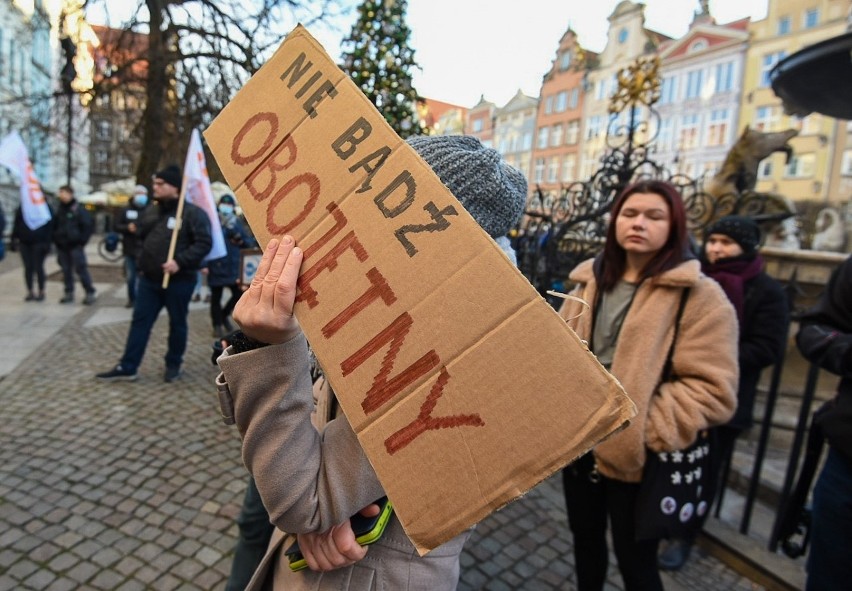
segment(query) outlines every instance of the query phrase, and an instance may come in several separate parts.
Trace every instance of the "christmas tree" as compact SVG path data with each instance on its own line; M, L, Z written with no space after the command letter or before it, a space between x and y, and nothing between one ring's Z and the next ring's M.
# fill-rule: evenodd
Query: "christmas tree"
M405 22L407 0L365 0L359 7L359 17L348 37L342 43L342 68L360 88L398 134L403 138L422 133L416 114L416 105L421 100L412 84L411 70L418 67L414 59L414 51L408 44L410 32Z

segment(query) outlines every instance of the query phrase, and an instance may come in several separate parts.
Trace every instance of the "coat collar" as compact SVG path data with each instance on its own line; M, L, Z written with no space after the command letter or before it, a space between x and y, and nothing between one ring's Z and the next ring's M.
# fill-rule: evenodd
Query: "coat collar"
M651 282L655 285L673 287L685 287L694 285L699 279L701 275L700 264L698 260L693 259L683 262L678 266L663 273L653 278ZM594 259L589 259L579 264L569 275L569 280L579 283L587 284L594 280L593 265Z

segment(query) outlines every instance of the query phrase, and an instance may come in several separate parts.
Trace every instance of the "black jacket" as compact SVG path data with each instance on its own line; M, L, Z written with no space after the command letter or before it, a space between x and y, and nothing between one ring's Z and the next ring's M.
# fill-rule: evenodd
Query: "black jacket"
M158 202L153 206L146 208L139 230L141 246L137 259L139 270L147 278L156 282L161 282L163 277L162 264L167 261L168 254L177 206L177 199ZM185 203L182 216L183 220L179 232L173 257L181 269L170 280L187 280L196 281L196 273L199 269L203 259L211 249L212 243L210 223L205 211L190 203Z
M94 222L92 217L86 209L73 199L67 203L61 203L53 219L53 240L57 247L68 250L86 245L94 230Z
M816 306L807 311L801 318L799 331L796 337L798 348L806 359L841 377L836 397L820 410L818 421L829 442L852 460L852 257L848 257L833 273L825 290Z
M758 383L763 369L780 361L786 346L789 320L789 308L786 295L779 283L763 271L745 283L744 320L740 327L739 354L740 381L738 391L738 404L736 412L729 425L739 429L749 428L753 422L753 411Z
M31 230L25 223L20 205L16 210L11 239L20 243L29 245L43 243L52 244L53 222L53 218L34 230ZM54 213L51 209L51 217Z

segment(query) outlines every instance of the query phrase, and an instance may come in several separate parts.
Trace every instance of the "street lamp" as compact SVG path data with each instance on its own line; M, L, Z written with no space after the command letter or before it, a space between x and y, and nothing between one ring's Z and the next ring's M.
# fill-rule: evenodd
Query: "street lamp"
M67 99L67 105L66 172L66 184L71 186L72 170L72 143L73 113L72 104L73 94L72 83L76 76L76 71L74 63L74 59L76 55L76 46L70 37L64 36L60 41L61 46L65 59L65 63L60 73L60 79L63 91L66 95Z

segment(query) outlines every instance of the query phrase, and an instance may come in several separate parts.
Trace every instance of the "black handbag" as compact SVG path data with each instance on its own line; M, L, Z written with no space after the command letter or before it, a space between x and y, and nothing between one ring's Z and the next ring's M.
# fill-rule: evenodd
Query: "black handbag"
M701 431L693 444L681 450L656 453L648 449L635 510L635 537L637 541L666 538L689 538L701 525L711 505L715 490L714 475L715 468L712 459L712 441L715 433L710 429ZM660 383L668 381L673 375L672 358L682 315L690 291L687 287L682 294L675 320L674 337L665 362Z

